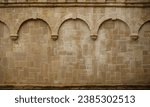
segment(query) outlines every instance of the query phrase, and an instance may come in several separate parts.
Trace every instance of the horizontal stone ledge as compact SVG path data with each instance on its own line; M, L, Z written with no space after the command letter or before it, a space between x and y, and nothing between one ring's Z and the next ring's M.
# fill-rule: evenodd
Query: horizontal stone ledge
M125 89L125 90L127 89L138 90L145 89L149 90L150 89L150 85L146 85L147 84L143 85L88 85L72 86L44 86L36 85L38 86L34 85L35 86L29 85L24 85L26 86L22 85L23 86L19 85L21 86L11 85L6 85L0 86L1 91L2 90L4 89L7 90L5 89L10 90L23 90L21 89L32 90L30 89L35 90L43 90L41 89L46 90L50 90L51 88L51 90L55 89L54 90L56 89L61 90L65 89L66 91L66 89L69 90L67 89L73 90L77 90L81 89L82 90L94 89L98 90L96 89L103 89L101 90L105 89L112 90L112 89L116 90Z
M139 38L138 34L134 33L130 35L131 39L135 41L139 39Z
M53 2L55 3L49 2L27 2L21 3L21 2L19 3L0 3L0 8L3 7L1 8L8 7L150 7L150 2L140 3L116 3L118 2L112 3L106 3L108 2L102 3L95 3L91 2L87 3L89 2L83 3L70 3L72 2L68 3L64 2L66 3L61 2L63 3L59 3Z
M32 0L1 0L0 3L141 3L150 2L149 0L113 0L115 1L111 0L110 1L108 0L92 0L94 1L90 0L92 1L78 0L74 0L70 1L66 0L34 0L36 1Z
M10 34L11 41L12 40L14 41L18 39L18 35L16 34Z
M52 34L51 36L51 40L52 38L55 42L58 38L58 34Z

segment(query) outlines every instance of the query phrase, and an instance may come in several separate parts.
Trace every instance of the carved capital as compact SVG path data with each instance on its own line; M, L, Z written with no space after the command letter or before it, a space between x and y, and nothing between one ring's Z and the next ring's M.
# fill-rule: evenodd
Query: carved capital
M138 34L131 34L130 36L132 40L136 41L136 39L137 41L139 37Z
M97 39L97 35L95 33L93 36L93 34L90 36L92 40L96 40Z
M18 35L16 34L11 34L10 36L11 40L13 40L14 41L18 39Z
M51 34L51 38L55 41L58 39L58 35L57 34L53 34L52 36Z

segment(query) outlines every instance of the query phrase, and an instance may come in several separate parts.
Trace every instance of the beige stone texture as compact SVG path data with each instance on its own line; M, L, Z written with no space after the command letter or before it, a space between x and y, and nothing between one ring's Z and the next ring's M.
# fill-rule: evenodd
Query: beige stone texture
M27 85L34 86L78 86L93 85L100 86L133 85L150 85L150 0L73 0L0 0L0 86L10 85L17 86L23 86Z

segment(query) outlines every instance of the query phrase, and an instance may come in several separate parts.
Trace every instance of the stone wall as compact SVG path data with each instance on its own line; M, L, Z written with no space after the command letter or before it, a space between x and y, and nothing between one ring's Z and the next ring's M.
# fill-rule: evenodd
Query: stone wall
M86 86L90 85L101 86L134 85L132 86L143 85L150 86L150 0L145 0L146 4L138 0L116 0L112 2L112 0L99 0L92 2L89 0L68 0L73 3L68 3L64 0L58 0L54 2L64 2L61 4L53 3L49 0L42 1L43 3L39 0L32 0L31 4L26 0L22 3L18 0L1 0L0 7L0 86L5 86L9 85L18 86L27 86L25 85L34 86ZM97 2L103 2L101 3L95 3Z
M78 3L83 2L89 2L93 3L97 2L95 3L100 2L149 2L149 0L0 0L0 2L5 3L9 3L18 2L16 3L23 2L59 2L57 3L61 2L59 3L63 2L67 2L65 3L70 2L80 2Z

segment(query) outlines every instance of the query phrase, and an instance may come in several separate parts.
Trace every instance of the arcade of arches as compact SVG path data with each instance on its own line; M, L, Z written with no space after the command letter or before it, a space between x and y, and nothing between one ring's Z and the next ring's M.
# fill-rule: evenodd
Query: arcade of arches
M60 0L52 2L46 1L43 3L37 0L32 1L30 7L28 7L29 1L17 1L10 0L6 3L2 0L0 3L0 72L0 87L5 86L47 86L60 87L67 86L71 87L80 86L99 86L97 87L106 86L143 86L150 87L150 0L145 1L144 5L138 0L136 5L136 0L116 0L108 3L103 0L93 2L89 2L85 0L70 1L70 3ZM59 5L55 7L54 4L57 5L57 1ZM114 4L120 3L120 6ZM109 5L113 3L113 6ZM82 5L79 3L82 2ZM130 4L126 5L123 4Z

